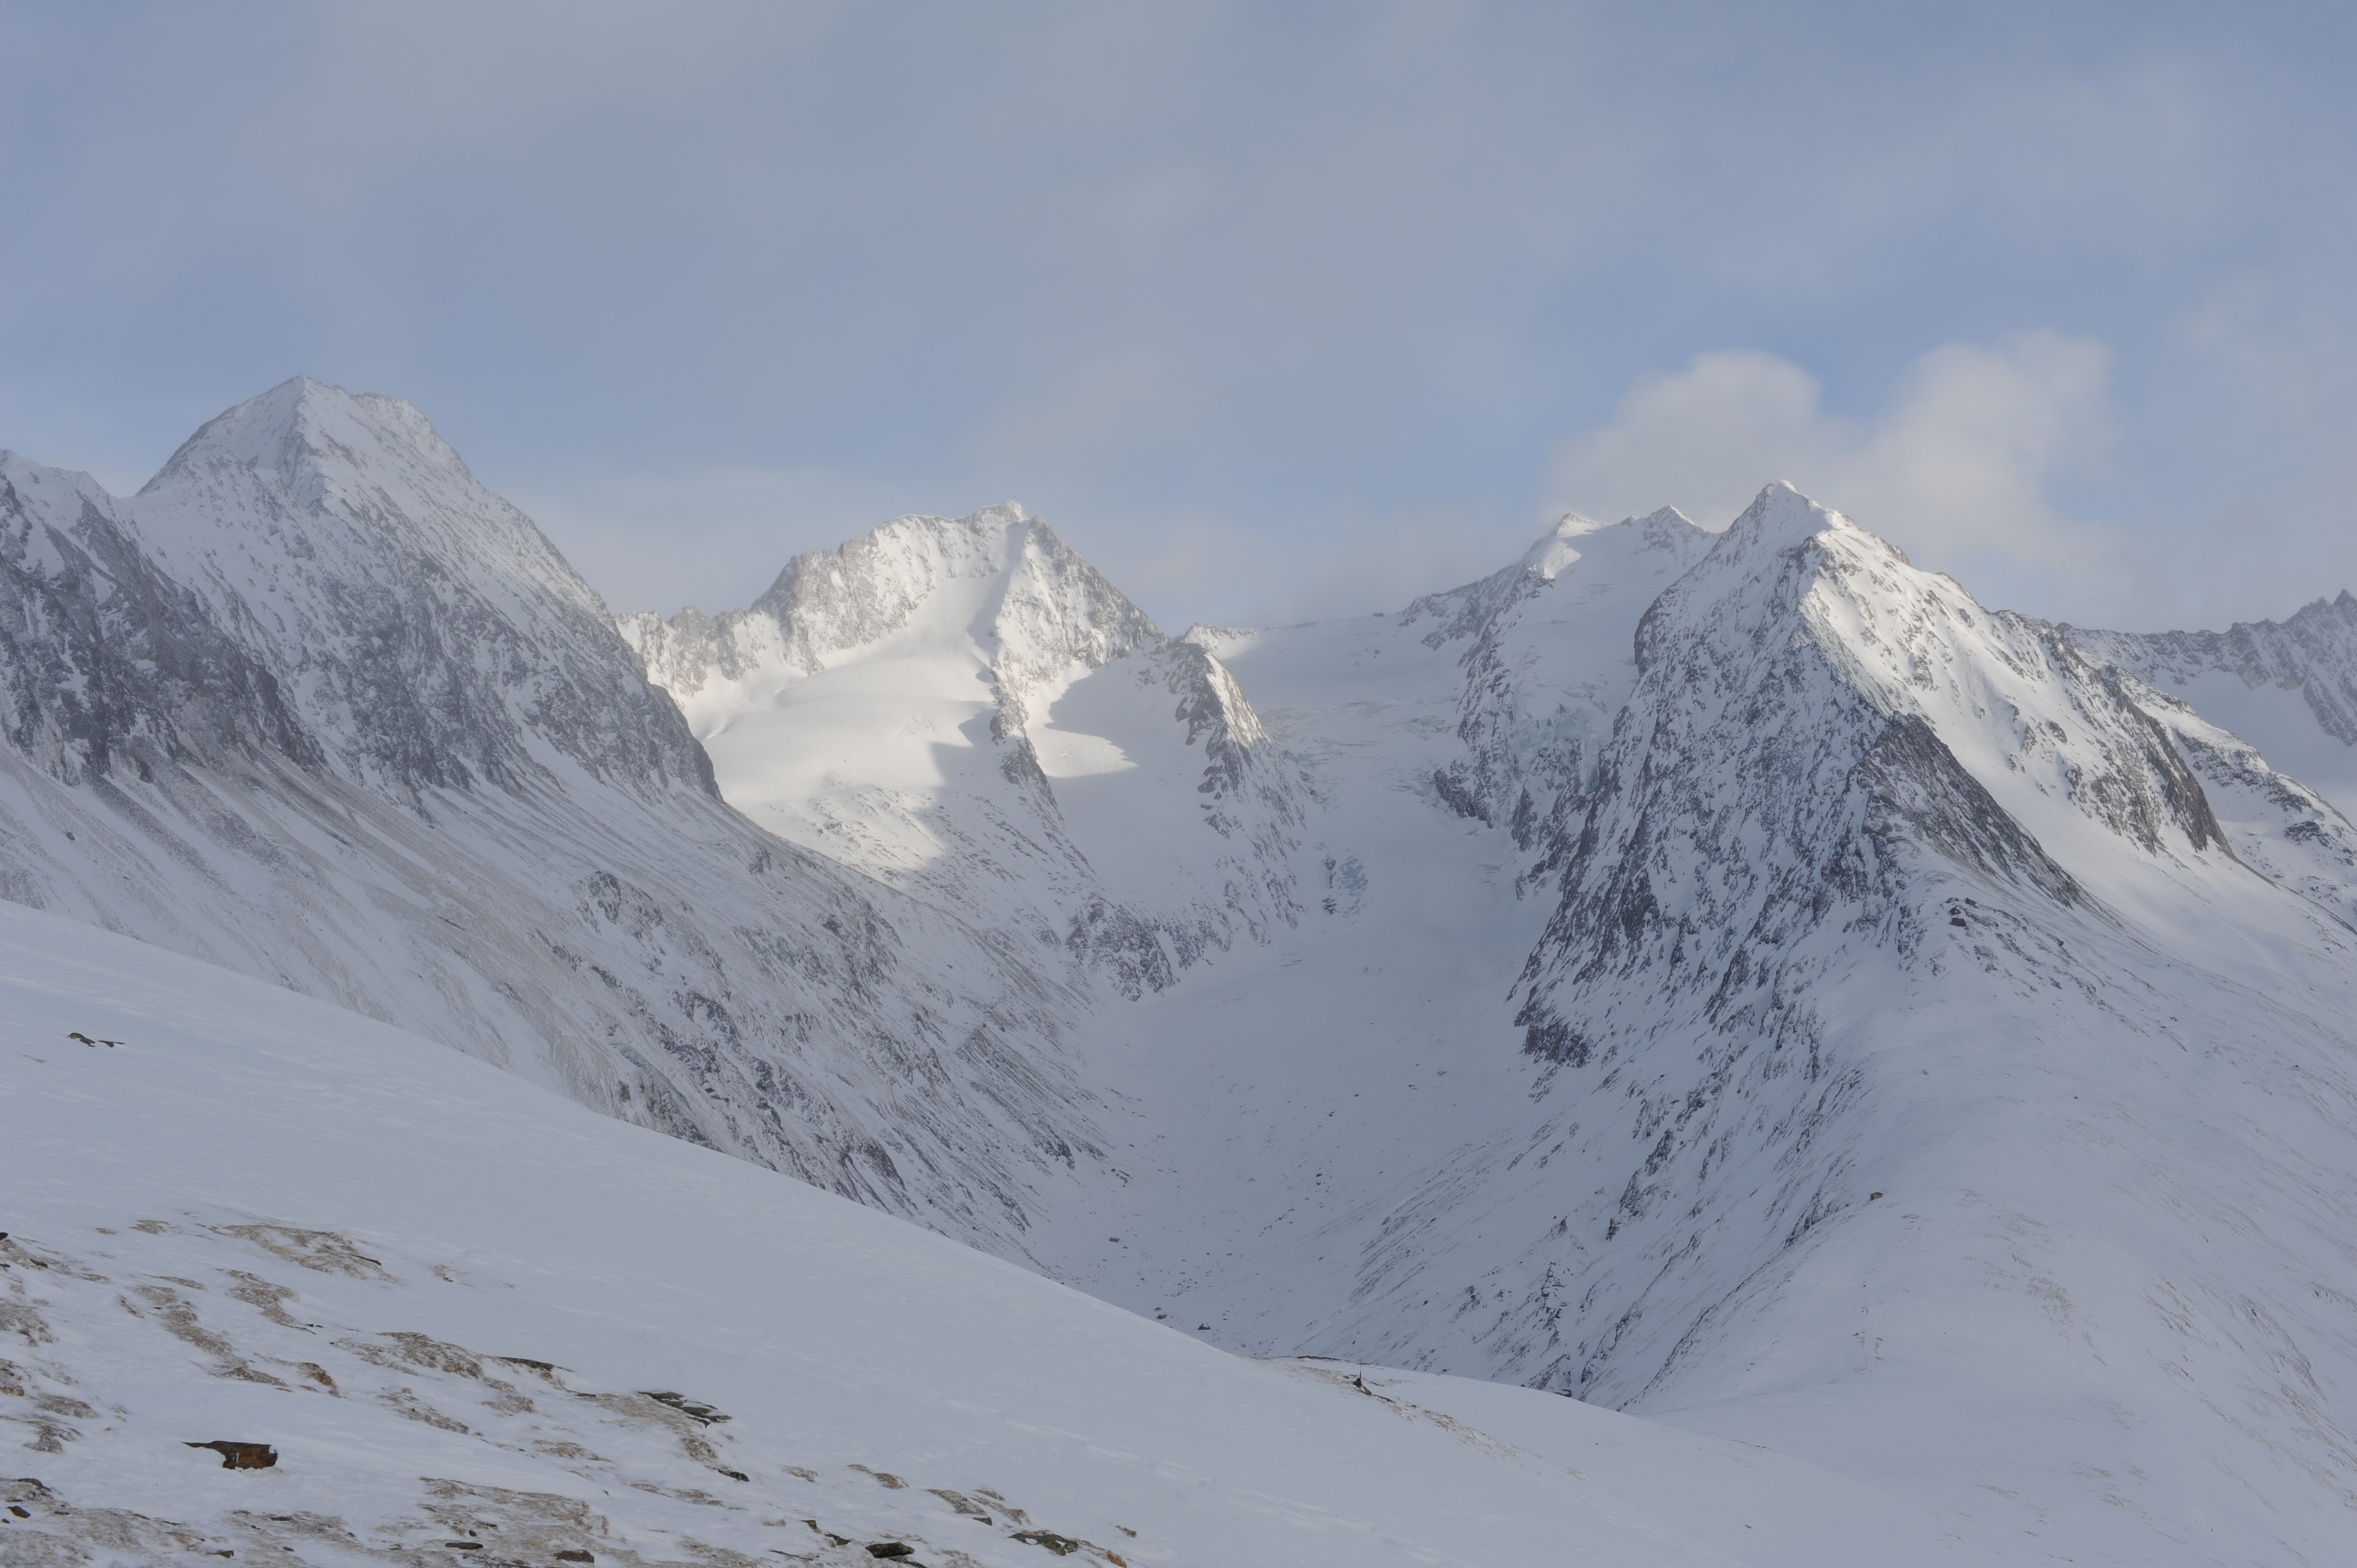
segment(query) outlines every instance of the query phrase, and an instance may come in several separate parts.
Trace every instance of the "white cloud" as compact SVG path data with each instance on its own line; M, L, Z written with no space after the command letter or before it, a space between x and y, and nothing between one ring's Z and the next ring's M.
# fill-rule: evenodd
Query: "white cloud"
M2055 497L2061 483L2101 467L2112 440L2108 351L2098 340L2034 330L2006 335L1991 345L1946 344L1919 358L1878 416L1861 422L1824 409L1819 381L1789 360L1757 351L1699 354L1681 372L1647 377L1623 397L1610 424L1563 442L1551 459L1550 491L1564 507L1610 519L1673 503L1711 527L1723 527L1765 483L1781 478L1900 543L1927 565L1955 573L1985 597L2046 613L2085 615L2102 608L2100 588L2090 580L2124 543L2117 531L2072 518Z
M1731 351L1698 354L1682 372L1646 377L1621 399L1611 424L1563 443L1551 462L1551 492L1566 509L1609 521L1671 503L1710 528L1724 527L1769 480L1823 472L1829 456L1859 445L1859 435L1847 422L1822 412L1820 381L1799 367L1771 354Z

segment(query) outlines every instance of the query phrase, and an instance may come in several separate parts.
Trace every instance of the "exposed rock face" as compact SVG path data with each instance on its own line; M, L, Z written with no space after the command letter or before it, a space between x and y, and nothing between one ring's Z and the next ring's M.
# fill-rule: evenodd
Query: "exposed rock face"
M0 690L5 690L5 732L8 748L59 779L75 784L108 778L119 770L138 777L185 760L221 764L259 748L307 764L319 761L318 744L291 711L273 672L210 622L193 593L156 571L115 514L115 501L85 477L39 467L12 455L0 457Z
M977 930L773 839L718 800L705 754L583 583L522 514L487 492L409 405L294 381L201 429L135 499L12 456L0 468L0 671L8 745L0 754L0 894L136 935L389 1019L554 1084L590 1104L1017 1252L1039 1190L1097 1157L1088 1098L1064 1053L1076 1002L1009 934Z

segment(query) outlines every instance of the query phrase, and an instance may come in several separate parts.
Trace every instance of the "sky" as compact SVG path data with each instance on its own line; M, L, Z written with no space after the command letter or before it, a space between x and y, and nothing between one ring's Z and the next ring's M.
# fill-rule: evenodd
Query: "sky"
M0 108L0 446L134 489L203 419L296 373L416 402L485 481L528 510L617 609L747 604L795 552L830 546L898 514L1023 501L1170 628L1365 613L1504 565L1566 509L1608 521L1669 503L1719 528L1768 480L1786 478L2002 607L2136 630L2278 616L2357 580L2357 11L2324 5L898 5L0 4L11 65Z

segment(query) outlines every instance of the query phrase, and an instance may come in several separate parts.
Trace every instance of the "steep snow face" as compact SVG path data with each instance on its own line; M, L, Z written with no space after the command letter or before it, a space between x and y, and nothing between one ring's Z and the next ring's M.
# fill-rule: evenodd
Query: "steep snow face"
M486 492L408 405L293 381L207 425L135 499L119 502L83 478L0 458L0 689L7 697L0 759L0 895L133 935L402 1024L568 1092L590 1106L758 1161L1014 1254L1041 1196L1099 1160L1091 1101L1069 1048L1080 1002L1008 932L982 931L782 843L726 808L675 705L645 681L597 602L520 514Z
M947 907L1020 930L1043 950L1066 949L1133 996L1162 986L1202 956L1297 918L1290 855L1301 809L1291 770L1271 749L1244 694L1212 654L1170 639L1048 529L1010 503L960 519L905 517L841 548L796 557L754 607L710 618L690 609L668 622L640 613L619 623L711 754L725 798L771 831Z
M1972 1526L1750 1444L1688 1434L1534 1391L1327 1362L1244 1361L888 1218L748 1165L606 1120L408 1034L84 927L0 907L0 1081L12 1129L0 1149L9 1234L0 1240L0 1427L13 1442L0 1553L9 1563L202 1563L227 1555L321 1567L433 1562L866 1565L897 1542L919 1563L1034 1568L1044 1563L1215 1568L1336 1563L1457 1566L1556 1560L1566 1539L1593 1564L1860 1564L1993 1557L2003 1541L1956 1542ZM268 1444L274 1466L225 1471L213 1441Z
M2335 599L2318 599L2283 622L2238 623L2227 631L2132 634L2063 628L2082 647L2184 700L2334 802L2344 815L2357 816L2357 597L2343 590Z

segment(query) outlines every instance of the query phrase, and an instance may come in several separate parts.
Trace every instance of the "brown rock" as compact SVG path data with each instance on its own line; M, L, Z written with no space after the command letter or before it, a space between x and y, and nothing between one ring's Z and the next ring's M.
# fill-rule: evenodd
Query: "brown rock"
M273 1468L280 1458L274 1448L265 1444L221 1440L208 1442L190 1442L186 1446L215 1450L223 1456L222 1467L226 1469Z

